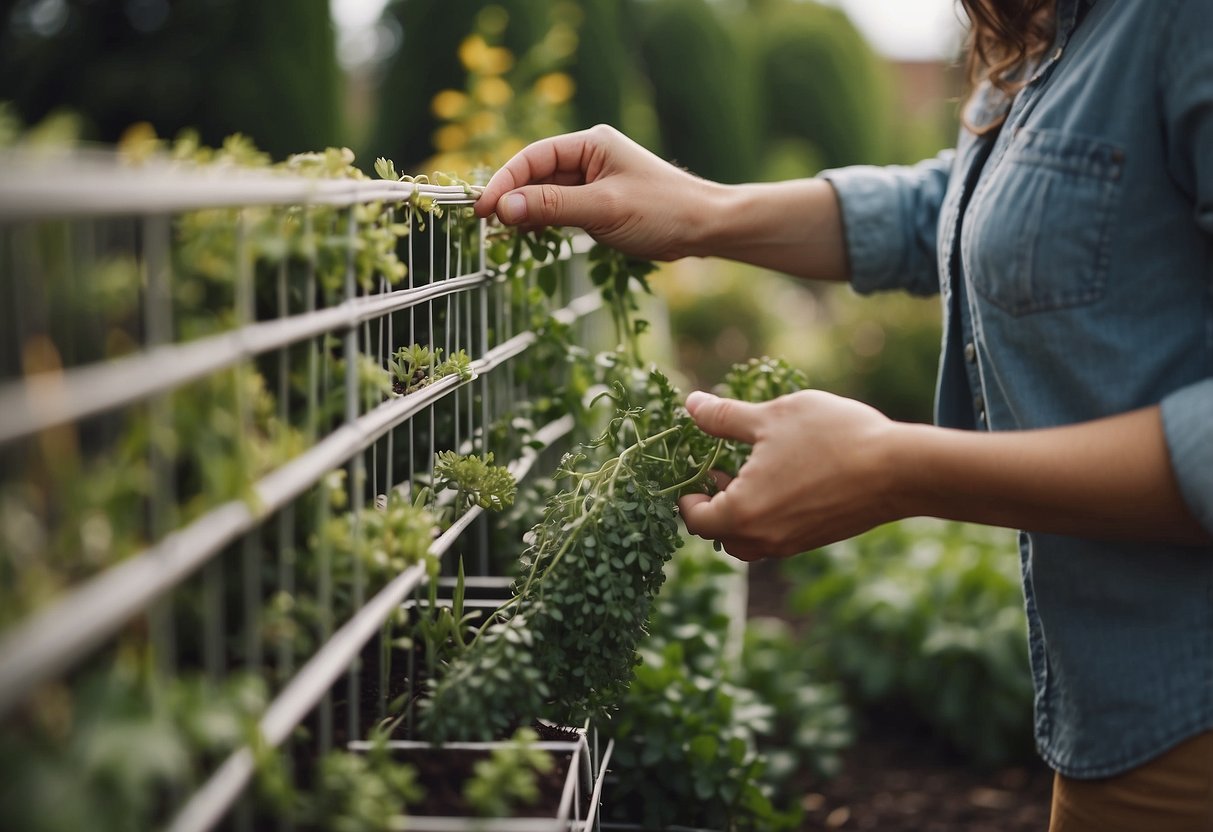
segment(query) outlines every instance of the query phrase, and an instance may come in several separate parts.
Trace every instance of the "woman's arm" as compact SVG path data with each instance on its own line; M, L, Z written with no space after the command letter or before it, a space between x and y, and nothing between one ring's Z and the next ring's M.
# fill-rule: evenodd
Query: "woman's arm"
M596 239L636 256L666 261L692 255L725 257L812 279L846 280L847 267L840 213L833 187L823 180L808 179L781 183L727 186L703 180L660 159L613 128L603 126L539 141L522 150L492 177L475 208L481 217L494 213L506 224L529 226L564 225L582 227Z
M1190 515L1172 473L1158 406L1091 422L1043 430L984 433L896 423L863 404L817 391L807 391L756 405L695 393L686 402L699 426L713 435L739 439L754 445L752 455L734 480L723 479L724 489L714 496L684 496L680 506L690 532L722 541L729 552L744 559L789 555L849 537L881 524L904 517L922 515L1092 538L1209 545L1213 537Z

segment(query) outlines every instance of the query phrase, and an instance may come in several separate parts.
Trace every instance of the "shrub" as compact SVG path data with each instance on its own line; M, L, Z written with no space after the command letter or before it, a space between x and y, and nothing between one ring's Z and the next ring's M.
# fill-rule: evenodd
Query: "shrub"
M1024 757L1031 752L1032 687L1027 662L1026 629L1013 536L1008 532L945 522L918 520L884 526L857 538L789 560L786 572L798 586L790 602L796 610L811 617L814 645L827 672L838 674L861 702L905 704L956 748L981 764L995 765Z

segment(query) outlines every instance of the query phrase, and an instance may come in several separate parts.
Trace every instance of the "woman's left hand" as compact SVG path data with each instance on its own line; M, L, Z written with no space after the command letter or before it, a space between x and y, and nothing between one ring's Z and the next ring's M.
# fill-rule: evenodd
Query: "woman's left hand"
M686 403L690 414L703 431L716 437L739 440L754 446L750 457L733 479L717 471L716 478L721 490L714 495L696 494L684 496L678 504L688 530L701 537L720 540L727 552L744 561L787 556L847 538L899 517L892 504L892 479L884 450L896 424L865 404L819 391L804 391L757 404L692 392Z

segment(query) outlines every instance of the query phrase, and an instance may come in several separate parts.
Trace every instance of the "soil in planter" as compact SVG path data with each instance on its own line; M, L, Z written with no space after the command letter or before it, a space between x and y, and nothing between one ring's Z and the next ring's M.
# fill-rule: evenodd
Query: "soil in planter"
M489 758L489 752L425 748L394 751L396 759L411 764L418 770L420 784L426 797L422 803L408 807L408 814L420 816L471 816L475 814L463 798L464 783L472 777L475 762ZM554 766L548 773L536 773L539 795L538 801L530 806L521 807L514 813L513 817L555 817L558 812L573 754L565 752L552 752Z

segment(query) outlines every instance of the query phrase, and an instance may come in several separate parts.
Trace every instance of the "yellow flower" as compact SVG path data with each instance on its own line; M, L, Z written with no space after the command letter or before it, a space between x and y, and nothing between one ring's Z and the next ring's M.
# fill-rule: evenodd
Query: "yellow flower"
M485 61L485 53L490 49L484 38L479 35L473 34L463 40L458 51L459 57L465 68L470 71L478 71Z
M467 131L459 125L446 125L435 131L433 135L433 142L436 149L444 153L448 153L460 150L467 144L468 136Z
M513 92L509 84L500 78L496 77L487 77L479 80L474 87L474 97L485 105L492 107L501 107L511 99Z
M502 123L501 115L494 111L485 110L477 113L466 120L465 126L470 134L481 135L495 133L501 129Z
M450 89L446 89L437 93L432 100L431 109L435 116L442 119L451 120L459 117L467 107L468 97L464 93Z
M571 99L575 90L575 83L567 74L559 72L552 72L541 77L535 82L534 91L541 99L554 106L565 103Z
M479 71L489 75L500 75L508 71L514 65L514 55L510 50L503 47L493 47L484 51Z
M118 143L118 153L127 161L136 163L145 161L153 155L159 148L160 142L153 126L144 120L130 125L122 134Z

